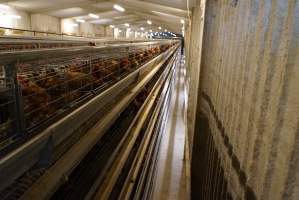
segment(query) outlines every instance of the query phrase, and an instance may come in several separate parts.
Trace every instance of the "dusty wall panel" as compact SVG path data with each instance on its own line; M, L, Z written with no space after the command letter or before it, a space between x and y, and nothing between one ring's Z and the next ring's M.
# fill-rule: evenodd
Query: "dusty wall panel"
M228 188L233 198L282 199L298 199L299 172L299 79L299 2L295 0L254 0L250 1L228 0L211 0L206 3L206 15L204 32L202 61L200 73L200 96L198 104L202 113L207 117L213 140L220 158L221 167L224 171L224 176L228 183Z

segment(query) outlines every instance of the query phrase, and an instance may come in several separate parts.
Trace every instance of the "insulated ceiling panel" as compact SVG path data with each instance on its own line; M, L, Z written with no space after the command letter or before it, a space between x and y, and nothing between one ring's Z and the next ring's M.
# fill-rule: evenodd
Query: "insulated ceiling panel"
M78 16L85 15L88 13L88 10L83 9L79 7L72 7L74 8L70 8L64 9L56 10L48 12L46 12L46 14L57 17L61 18L65 18Z

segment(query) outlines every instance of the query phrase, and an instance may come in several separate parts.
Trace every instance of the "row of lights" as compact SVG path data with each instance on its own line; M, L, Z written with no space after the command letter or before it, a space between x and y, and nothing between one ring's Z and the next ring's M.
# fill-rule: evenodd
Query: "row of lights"
M125 11L125 7L124 9L122 6L115 4L113 7L114 9L118 11L123 12ZM89 13L89 17L97 19L101 18L97 15L92 13Z
M165 29L164 32L167 32L173 36L176 37L176 35L172 33L167 31L167 29ZM184 32L184 26L185 22L183 19L180 21L183 25L183 27L182 28ZM147 24L152 25L152 22L149 20L147 20ZM129 27L129 24L127 23L123 24L128 27ZM115 28L115 26L114 25L110 25L111 28ZM160 30L162 30L162 27L160 26L157 28ZM142 27L139 29L142 31L144 31L144 28ZM122 30L118 31L121 32L121 31ZM152 32L152 30L149 31ZM146 32L145 32L146 34L148 33Z
M123 12L125 11L125 8L124 8L119 5L115 4L113 7L114 9L118 11ZM97 15L93 13L89 13L88 16L94 19L98 19L101 18ZM83 19L75 19L75 21L80 23L84 23L87 21ZM78 23L77 25L75 24L70 24L73 26L78 26ZM130 25L126 24L124 25L128 26Z
M119 5L115 4L113 7L114 9L118 11L123 12L125 11L125 8L124 8ZM100 17L94 14L90 13L89 15L90 17L98 19ZM147 19L147 24L152 25L152 21L148 20ZM123 24L127 27L128 27L131 25L127 23ZM114 25L110 25L110 28L115 28L115 26ZM160 26L157 28L160 30L162 30L162 27ZM182 25L183 24L185 23L184 20L181 20ZM142 30L140 31L144 31L144 28L143 27L139 28ZM76 20L79 22L85 22L85 20L83 21ZM167 29L165 29L165 32L167 32ZM118 31L121 32L121 30ZM149 31L152 32L152 30Z
M116 10L122 12L126 11L124 10L126 9L121 6L116 4L112 7ZM4 13L5 16L11 18L16 19L20 19L21 17L22 16L16 15L12 15L6 14ZM99 19L100 17L98 15L91 13L89 13L88 16L95 19ZM9 9L10 7L10 6L2 4L0 4L0 8L5 9ZM76 19L76 22L83 23L84 23L87 21L83 19ZM180 22L183 24L182 31L183 33L184 31L184 26L185 22L182 18ZM147 20L147 24L152 25L152 22L149 20ZM127 23L123 24L127 27L128 27L131 25ZM71 26L75 26L74 27L78 26L78 24L71 24ZM111 28L115 28L115 26L114 25L110 25ZM159 26L158 29L161 30L162 30L162 27ZM144 31L144 29L143 27L139 28L143 31ZM167 32L167 29L165 29L165 32ZM149 31L152 32L152 30Z

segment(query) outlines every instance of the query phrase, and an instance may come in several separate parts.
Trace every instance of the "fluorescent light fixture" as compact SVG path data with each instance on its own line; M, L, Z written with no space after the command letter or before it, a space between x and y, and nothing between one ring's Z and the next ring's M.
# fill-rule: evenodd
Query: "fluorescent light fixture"
M7 14L9 15L5 14L4 16L9 18L16 19L21 19L21 16L17 15L13 15Z
M71 23L73 24L69 24L74 27L78 27L79 25L75 23Z
M152 32L152 30L149 31Z
M131 29L132 28L127 28L127 31L130 31Z
M180 21L183 25L185 22L182 18Z
M115 28L115 26L114 25L110 25L110 28Z
M166 32L167 32L167 29L163 30Z
M89 13L88 16L92 18L98 19L99 17L99 16L92 13Z
M129 27L131 25L127 23L123 24L127 27Z
M76 19L76 21L80 23L84 23L86 21L83 19Z
M144 28L143 27L139 28L143 31L144 31Z
M160 30L163 28L160 26L157 28Z
M121 31L123 30L119 30L119 33L123 32Z
M0 8L7 9L11 8L10 7L10 6L4 4L0 4Z
M124 10L126 9L121 6L116 4L112 7L118 11L122 12L126 11Z
M153 23L149 20L147 20L147 23L150 25Z

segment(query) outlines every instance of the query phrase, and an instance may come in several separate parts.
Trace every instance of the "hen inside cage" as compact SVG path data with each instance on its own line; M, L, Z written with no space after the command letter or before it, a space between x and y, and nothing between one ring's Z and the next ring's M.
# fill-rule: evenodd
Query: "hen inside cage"
M15 94L15 87L19 88L19 96L20 102L16 103L15 99L10 96L1 95L0 103L1 115L1 128L3 135L7 134L14 119L16 124L21 120L16 120L17 117L23 116L23 122L26 130L30 130L42 124L46 121L62 113L64 113L74 106L79 104L83 100L103 90L119 80L169 48L170 44L163 45L152 45L118 48L96 52L92 52L82 53L70 56L63 56L55 58L43 59L16 64L16 77L9 77L16 80L17 85L7 85L9 82L2 69L2 76L0 84L1 89L1 94L4 88L11 90L10 94ZM17 110L18 105L21 109L17 112L22 112L22 115L16 115L12 114Z

